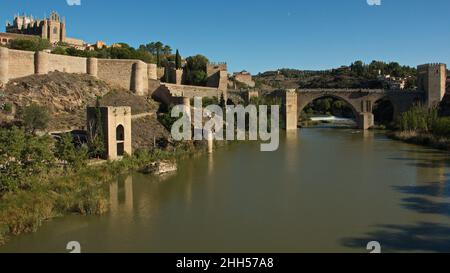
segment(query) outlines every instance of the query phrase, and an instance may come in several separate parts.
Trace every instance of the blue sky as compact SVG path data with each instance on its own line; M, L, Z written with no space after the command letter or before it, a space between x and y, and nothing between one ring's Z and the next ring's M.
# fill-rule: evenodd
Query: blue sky
M450 64L450 0L381 0L381 6L369 6L366 0L228 0L221 1L205 0L129 0L125 1L111 0L81 0L81 6L69 6L66 0L0 0L0 20L11 20L16 12L31 14L41 17L55 10L67 18L68 28L68 36L83 39L89 42L103 40L108 43L119 42L126 42L134 46L151 41L159 40L175 48L179 48L183 57L199 53L206 55L212 61L227 61L230 72L245 69L253 73L282 68L315 69L326 69L350 63L358 58L368 63L372 60L397 61L403 64L414 65L430 62L442 62Z

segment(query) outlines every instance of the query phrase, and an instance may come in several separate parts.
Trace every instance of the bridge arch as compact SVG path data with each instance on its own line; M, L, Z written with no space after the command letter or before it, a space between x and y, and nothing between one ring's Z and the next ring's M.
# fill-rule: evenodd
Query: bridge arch
M386 96L381 97L374 100L372 109L371 109L374 116L374 118L375 124L384 125L390 125L394 122L396 117L396 113L398 112L396 104L386 95Z
M360 111L356 110L358 106L353 103L355 102L353 102L344 96L340 95L341 94L325 93L314 94L308 93L303 93L299 92L298 95L298 116L300 116L304 109L309 105L315 101L324 98L333 98L344 102L352 111L355 121L358 121Z

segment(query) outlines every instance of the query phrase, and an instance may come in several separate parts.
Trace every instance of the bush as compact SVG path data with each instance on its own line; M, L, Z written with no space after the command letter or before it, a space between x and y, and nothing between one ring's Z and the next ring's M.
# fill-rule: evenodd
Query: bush
M423 105L416 105L408 111L402 114L398 121L398 127L403 131L416 131L426 133L431 131L438 118L438 113L437 108L429 108Z
M35 38L33 39L16 39L11 41L9 45L9 48L18 50L33 51L40 51L51 48L51 46L50 42L46 39L39 38Z
M13 109L13 105L10 103L5 103L1 105L0 106L0 110L7 114L11 114Z
M168 112L160 114L158 117L158 121L170 132L173 125L178 119L171 116L171 114L173 106L171 106L170 108L169 106Z
M44 175L48 174L49 171L53 165L55 159L52 153L52 141L50 137L46 136L42 137L38 137L28 134L21 129L14 127L11 129L0 129L0 143L3 143L0 147L0 194L11 191L15 191L19 189L28 189L32 187L34 182Z
M24 108L23 110L22 117L26 130L31 133L34 134L36 133L36 130L42 130L46 129L49 121L49 115L45 107L40 106L36 104L31 104L31 105Z
M435 123L433 127L433 134L444 137L450 137L450 117L445 117L441 118L438 118Z
M72 170L76 171L81 169L87 165L88 153L87 149L84 145L79 149L76 148L73 142L72 135L67 133L63 135L61 139L57 142L56 147L56 157L65 162L66 164L64 168L67 170L69 166Z

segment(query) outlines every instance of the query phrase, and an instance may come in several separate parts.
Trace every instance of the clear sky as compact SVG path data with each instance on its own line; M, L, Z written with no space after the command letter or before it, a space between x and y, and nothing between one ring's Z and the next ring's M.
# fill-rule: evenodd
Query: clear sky
M326 69L347 64L358 59L368 62L373 60L394 61L413 66L429 62L442 62L450 64L450 0L381 0L381 6L369 6L366 0L172 0L81 0L81 5L68 5L66 1L78 0L0 0L0 20L12 20L13 15L18 12L41 17L55 10L67 19L69 37L81 38L89 42L103 40L108 43L125 42L133 46L159 40L179 50L184 57L199 53L207 56L213 62L227 61L230 71L247 70L254 73L281 68L314 69Z

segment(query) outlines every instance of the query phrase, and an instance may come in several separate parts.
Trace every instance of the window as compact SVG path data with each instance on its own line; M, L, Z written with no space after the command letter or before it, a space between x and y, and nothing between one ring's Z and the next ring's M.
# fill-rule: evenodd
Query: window
M53 29L53 34L58 34L58 29L59 28L55 27Z

